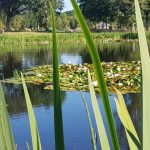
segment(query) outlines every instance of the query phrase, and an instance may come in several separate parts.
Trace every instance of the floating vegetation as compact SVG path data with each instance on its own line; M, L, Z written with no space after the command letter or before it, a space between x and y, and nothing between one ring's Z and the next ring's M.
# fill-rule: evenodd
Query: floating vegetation
M108 90L113 93L114 89L111 87L113 86L115 87L123 93L135 93L140 91L141 73L141 63L139 62L134 61L130 62L111 62L107 63L103 62L102 65L104 72L104 77L108 86ZM62 64L60 66L60 82L61 90L66 91L73 91L78 90L78 87L76 83L77 79L79 85L83 91L89 91L88 82L88 75L87 70L89 69L91 73L92 81L93 84L96 91L99 92L98 89L98 85L96 77L94 71L93 66L94 65L85 63L84 65ZM52 74L53 70L51 65L43 65L45 66L34 67L26 72L24 72L24 77L27 83L31 83L37 85L43 85L45 90L52 89L53 89L52 76ZM4 82L14 83L18 83L22 80L20 78L16 79L16 75L15 78L4 80Z

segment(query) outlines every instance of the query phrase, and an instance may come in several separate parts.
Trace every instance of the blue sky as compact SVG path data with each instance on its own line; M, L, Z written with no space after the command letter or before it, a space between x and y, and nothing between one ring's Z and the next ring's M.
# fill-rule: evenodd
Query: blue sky
M73 10L71 9L73 9L71 4L70 0L64 0L65 4L65 6L63 11Z

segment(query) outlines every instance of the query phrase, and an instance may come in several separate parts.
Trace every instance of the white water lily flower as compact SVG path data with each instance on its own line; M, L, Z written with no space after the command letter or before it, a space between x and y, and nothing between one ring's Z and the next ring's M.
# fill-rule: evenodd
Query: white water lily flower
M120 76L120 74L116 74L113 76L118 77Z
M72 78L73 76L74 75L69 75L69 78Z
M116 70L121 71L121 68L119 67L116 68L118 69Z
M122 83L118 83L118 87L119 85L120 87L124 85Z
M84 67L83 70L86 71L89 69L86 67Z
M95 81L91 83L94 85L92 86L97 86L99 84L97 83L99 82Z
M40 74L35 75L38 77L42 77L42 75Z
M110 72L107 72L107 76L111 78L115 77L114 76L113 71L111 69Z

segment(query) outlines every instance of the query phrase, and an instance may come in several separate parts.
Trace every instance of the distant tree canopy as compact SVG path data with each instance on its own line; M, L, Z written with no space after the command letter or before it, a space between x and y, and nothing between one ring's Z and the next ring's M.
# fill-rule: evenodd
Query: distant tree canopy
M6 16L6 27L9 28L10 28L10 25L11 19L15 16L19 14L27 9L28 0L0 0L0 8L4 13Z
M37 20L37 25L39 21L42 24L46 23L47 20L48 22L49 10L49 2L51 2L52 3L55 10L55 12L60 13L62 10L64 5L63 0L0 0L0 9L5 15L6 24L6 28L9 29L11 26L11 22L13 18L14 17L24 12L24 13L31 14L31 13L35 15L35 17Z
M73 11L66 12L62 12L64 5L64 0L0 0L0 23L1 28L4 28L8 30L14 30L19 31L24 29L29 28L36 31L42 31L40 30L49 31L50 29L50 23L51 25L50 18L49 3L51 2L55 11L56 19L56 26L57 30L62 31L70 31L70 30L74 31L78 27L78 23L76 19ZM91 30L97 29L97 26L101 26L103 30L104 29L111 29L113 28L117 30L132 29L133 25L135 28L135 19L134 4L134 0L77 0L83 13L87 20L87 22ZM150 0L139 0L145 24L147 31L149 27L150 11Z
M81 9L83 13L87 19L92 21L108 23L112 24L113 23L117 25L119 27L117 28L122 28L124 26L132 26L132 25L135 21L134 2L134 0L78 0ZM139 1L141 4L141 9L143 12L143 16L145 19L146 28L148 29L148 22L150 15L150 0L139 0Z

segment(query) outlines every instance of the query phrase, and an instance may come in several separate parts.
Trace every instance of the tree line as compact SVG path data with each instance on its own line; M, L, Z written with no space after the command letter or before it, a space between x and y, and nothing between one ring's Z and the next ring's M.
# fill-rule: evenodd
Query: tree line
M56 27L58 31L63 31L65 32L70 30L75 30L78 26L75 16L73 11L66 12L62 12L64 5L64 0L0 0L0 29L4 29L8 31L13 30L19 31L28 28L38 31L42 30L45 31L49 31L51 24L50 19L49 2L51 2L54 8L56 16ZM100 29L119 30L127 30L131 29L132 30L135 25L134 1L135 0L77 0L83 13L87 20L87 22L91 30L97 30L101 25ZM150 8L150 0L139 0L146 29L148 30L149 26Z
M6 28L4 29L8 31L16 30L14 31L19 31L23 29L28 28L38 31L42 30L47 31L51 30L50 29L50 9L49 2L51 2L54 8L56 15L57 29L61 31L64 30L64 31L67 30L77 28L78 23L77 22L76 20L73 12L63 13L62 12L62 11L64 7L64 1L62 0L0 0L0 29Z
M80 2L80 7L83 13L86 17L88 19L94 22L102 22L106 24L107 27L108 23L111 27L114 26L118 29L131 28L135 23L135 17L134 0L91 0L78 0L79 4ZM150 8L150 0L139 0L142 12L143 18L145 20L145 24L147 31L149 26Z

